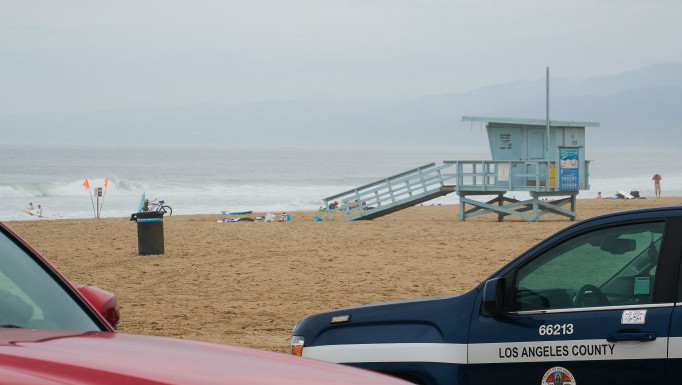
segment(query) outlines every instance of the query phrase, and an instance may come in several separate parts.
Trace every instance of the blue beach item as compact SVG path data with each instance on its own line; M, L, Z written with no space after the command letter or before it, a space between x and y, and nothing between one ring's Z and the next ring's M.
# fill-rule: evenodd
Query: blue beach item
M141 212L144 207L145 199L145 192L143 192L138 206L137 212Z

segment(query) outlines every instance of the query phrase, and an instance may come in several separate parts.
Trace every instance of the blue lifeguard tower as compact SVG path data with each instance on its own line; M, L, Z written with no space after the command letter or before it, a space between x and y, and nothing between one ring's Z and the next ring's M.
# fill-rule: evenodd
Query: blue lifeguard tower
M547 110L545 119L527 119L463 116L462 122L479 122L486 125L492 159L445 161L440 165L432 163L322 199L330 220L336 212L342 215L341 220L373 219L454 192L459 196L459 220L489 213L497 214L499 222L509 214L536 221L544 214L552 213L568 217L574 221L576 217L576 197L580 190L589 190L589 161L585 160L585 127L599 127L599 122L549 120L549 67L547 67ZM511 191L527 192L531 198L522 201L504 196ZM495 196L490 201L480 201L470 198L477 196ZM571 204L569 209L563 208L567 204ZM473 206L467 210L466 205Z
M461 121L480 122L486 124L492 160L468 164L469 170L458 169L458 173L469 174L469 183L456 184L456 190L460 198L460 220L487 213L497 213L500 221L507 215L515 215L536 221L542 214L553 213L569 217L573 221L576 217L575 200L580 190L589 190L589 161L585 160L585 127L599 127L599 122L564 121L464 116ZM506 192L519 191L528 192L531 198L523 201L505 197ZM495 194L495 198L485 203L470 198L471 196ZM466 204L474 206L466 211ZM569 203L570 209L562 208Z
M461 220L489 213L497 214L499 222L509 214L536 221L544 214L552 213L568 217L573 221L576 217L576 197L580 190L589 190L589 161L585 160L585 127L599 127L599 122L571 121L464 116L461 121L478 122L486 125L492 160L468 160L444 161L439 165L432 163L322 199L330 220L335 212L343 214L340 220L373 219L451 193L459 195L459 216ZM527 192L531 199L519 200L504 195L512 191ZM471 198L480 196L494 196L492 200L482 201ZM570 204L570 208L564 208L565 204Z

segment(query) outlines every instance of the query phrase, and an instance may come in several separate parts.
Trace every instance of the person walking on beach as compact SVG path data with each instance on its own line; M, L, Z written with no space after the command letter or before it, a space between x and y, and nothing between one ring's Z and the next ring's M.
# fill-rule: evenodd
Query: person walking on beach
M655 174L652 179L654 182L655 189L655 193L656 197L660 197L661 195L661 191L660 182L662 179L661 175L659 174Z

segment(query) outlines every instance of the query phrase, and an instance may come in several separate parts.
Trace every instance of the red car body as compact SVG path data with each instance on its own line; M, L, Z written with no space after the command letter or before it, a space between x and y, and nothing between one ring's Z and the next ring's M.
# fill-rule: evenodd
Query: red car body
M398 385L405 382L378 373L282 354L232 346L167 338L116 333L112 324L118 323L118 307L112 294L97 288L86 286L74 287L21 238L0 222L0 237L8 238L18 245L24 252L50 274L79 306L89 312L91 317L100 323L101 331L56 330L22 327L7 324L0 328L0 384L31 384L36 385L59 384L256 384L351 384Z

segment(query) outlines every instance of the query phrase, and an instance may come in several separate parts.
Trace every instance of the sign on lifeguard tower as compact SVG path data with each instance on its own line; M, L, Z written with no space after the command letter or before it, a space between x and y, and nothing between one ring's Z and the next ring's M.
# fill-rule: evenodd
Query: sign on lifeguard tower
M573 148L568 147L560 149L560 190L579 190L579 167L578 163L579 155L579 148Z

